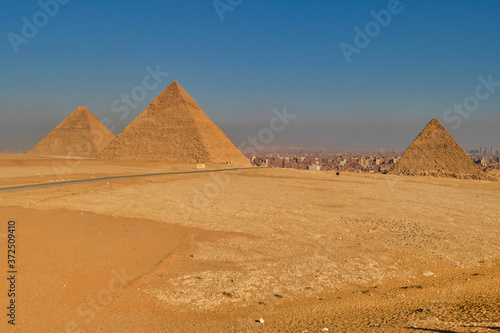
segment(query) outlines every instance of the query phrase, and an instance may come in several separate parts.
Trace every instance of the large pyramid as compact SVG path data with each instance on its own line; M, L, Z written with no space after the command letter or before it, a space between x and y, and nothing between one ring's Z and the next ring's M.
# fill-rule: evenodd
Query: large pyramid
M434 176L460 178L482 179L486 179L486 174L478 168L472 160L453 138L437 119L433 119L420 134L391 169L389 174L420 176Z
M32 149L27 153L33 155L70 156L87 157L95 157L116 137L108 128L85 107L78 107L72 114L56 127Z
M173 82L151 102L148 108L126 127L105 149L100 155L100 158L117 159L163 160L189 162L201 162L228 163L240 165L249 165L249 161L245 157L226 136L208 117L191 97L177 82Z

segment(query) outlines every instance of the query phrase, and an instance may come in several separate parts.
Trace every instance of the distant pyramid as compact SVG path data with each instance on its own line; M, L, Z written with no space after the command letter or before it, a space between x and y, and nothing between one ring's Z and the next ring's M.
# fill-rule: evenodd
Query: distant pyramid
M78 107L72 114L56 127L32 149L27 153L33 155L71 156L86 157L95 157L116 137L108 128L85 107Z
M486 174L478 168L472 160L453 138L437 119L433 119L420 134L396 163L389 172L390 174L420 176L437 176L459 178L482 179L486 178Z
M193 99L177 82L173 82L151 102L148 108L126 127L104 150L100 155L101 158L116 159L163 160L190 162L198 162L229 163L241 165L249 165L249 161L245 157L199 107Z

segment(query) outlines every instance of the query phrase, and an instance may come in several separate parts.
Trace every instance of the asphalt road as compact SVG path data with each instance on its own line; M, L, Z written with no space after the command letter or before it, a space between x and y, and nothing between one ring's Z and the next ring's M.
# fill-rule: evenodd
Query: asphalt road
M115 176L98 178L86 179L75 180L56 182L27 185L16 186L10 187L4 187L0 188L0 192L9 192L20 191L53 187L87 183L107 181L114 180L132 178L136 178L153 177L169 175L193 174L198 173L211 173L228 171L232 171L254 169L262 169L264 168L252 167L248 167L244 168L236 168L218 169L212 170L190 171L169 172L165 173L141 174L137 175L133 175Z

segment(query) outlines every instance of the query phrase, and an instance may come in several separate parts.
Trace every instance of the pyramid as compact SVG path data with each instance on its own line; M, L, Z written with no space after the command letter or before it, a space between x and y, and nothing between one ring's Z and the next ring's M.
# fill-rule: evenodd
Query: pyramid
M126 127L104 150L100 155L101 158L110 159L168 160L170 161L197 162L228 163L240 165L250 165L249 161L233 144L219 128L208 117L200 108L194 100L178 83L174 81L152 101L148 108Z
M425 128L390 170L388 174L419 176L433 176L448 177L468 179L486 179L486 174L478 168L472 160L453 138L437 119L433 119Z
M85 107L78 107L72 114L56 127L32 149L27 153L33 155L71 156L86 157L95 157L116 137L108 128Z

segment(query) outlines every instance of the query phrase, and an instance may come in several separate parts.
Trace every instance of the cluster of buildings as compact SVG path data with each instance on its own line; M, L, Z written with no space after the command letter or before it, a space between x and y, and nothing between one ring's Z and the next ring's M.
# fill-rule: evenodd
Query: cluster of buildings
M305 153L301 155L282 153L255 155L247 155L253 166L258 166L274 168L288 168L306 170L313 170L347 172L387 173L400 157L400 154L393 152L385 154L365 154L367 155L348 153L349 154L333 153ZM491 169L500 169L500 153L495 155L490 154L480 155L469 155L478 167L484 170Z
M391 167L398 159L400 155L385 155L381 154L373 155L341 154L333 154L323 153L321 154L305 154L301 156L290 154L272 154L248 156L251 161L252 165L274 168L289 168L307 170L312 170L356 172L385 173L389 171Z
M492 146L486 147L488 146L482 146L477 149L473 149L469 151L469 155L475 163L477 165L483 170L492 169L500 169L500 152L498 149L494 149Z
M500 157L498 154L495 156L473 156L471 157L477 166L478 165L481 169L485 170L492 169L500 169Z

